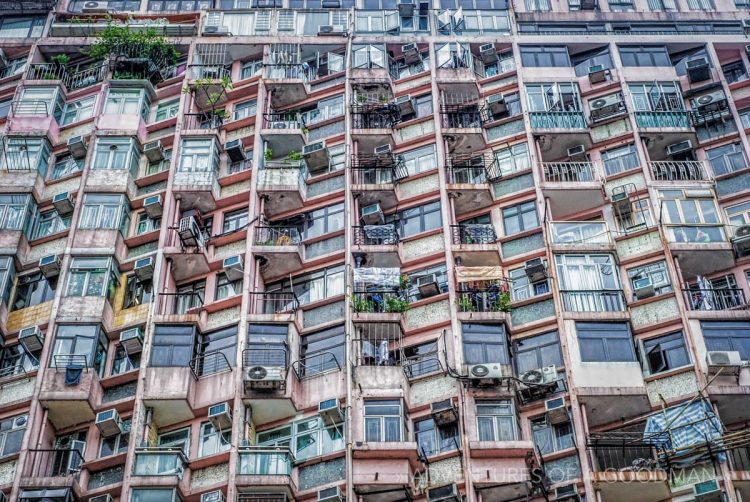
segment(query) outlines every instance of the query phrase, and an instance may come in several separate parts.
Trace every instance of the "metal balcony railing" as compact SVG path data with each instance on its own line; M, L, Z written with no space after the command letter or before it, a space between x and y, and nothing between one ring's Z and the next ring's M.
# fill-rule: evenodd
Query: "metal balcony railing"
M229 164L227 171L227 174L233 174L246 171L252 169L253 159L248 157L247 159Z
M50 115L48 102L41 100L34 100L22 99L12 101L11 106L12 112L14 116L48 116Z
M182 129L185 130L202 130L217 129L223 125L224 120L221 116L207 112L200 112L198 113L187 113L183 114Z
M598 179L594 162L546 162L541 164L545 181L553 183L574 183L593 182Z
M587 445L596 471L649 471L662 470L657 460L657 448L655 442L643 438L643 433L621 432L605 432L601 433L590 433L587 439Z
M622 290L561 290L562 300L564 310L570 312L613 312L624 311L626 306L624 294Z
M499 287L493 287L481 289L461 290L457 291L457 303L460 312L503 312L508 310L508 304L510 299L509 293L504 292Z
M175 475L181 478L187 463L187 458L182 448L166 447L141 447L136 449L135 454L135 460L133 470L133 475L138 476L164 476Z
M358 312L373 313L391 313L402 312L401 302L405 301L403 292L399 290L369 290L367 291L354 291L352 295L352 301L354 310Z
M196 292L188 293L165 292L159 294L159 307L158 312L162 315L184 315L192 310L201 308L204 303L204 294Z
M356 103L351 105L352 125L353 129L392 129L400 122L401 116L399 109L395 104L388 102L370 104Z
M582 112L578 111L534 111L529 113L530 120L532 129L582 129L587 127L586 121Z
M107 74L108 66L104 64L98 66L82 70L69 74L65 82L66 87L70 90L75 90L87 87L103 81Z
M472 104L442 104L440 112L444 129L445 128L463 129L470 128L481 128L484 123L488 121L486 111L476 103Z
M635 111L636 124L640 128L689 128L691 124L689 113L683 110L677 110L673 111Z
M81 354L57 354L53 356L53 362L56 369L84 369L87 371L90 366L88 356Z
M65 81L67 76L66 68L56 63L32 63L27 66L26 78L29 80L38 80L53 81L58 80Z
M266 69L268 79L285 80L289 79L294 80L301 80L305 82L312 80L316 77L316 71L311 66L299 63L269 63L264 65Z
M469 244L491 244L497 242L497 236L492 224L460 224L451 226L452 243L456 245Z
M211 65L199 64L188 64L189 79L194 80L221 80L227 77L231 77L231 69L223 65L215 64Z
M607 244L611 243L610 233L606 222L550 222L551 238L553 244L572 244L576 245L597 244Z
M384 155L366 154L352 155L350 167L352 171L354 184L367 185L371 185L388 184L400 181L408 176L408 172L401 157L397 155L388 154Z
M288 365L288 352L286 348L250 348L243 350L242 356L243 367L263 366L266 367L282 367L286 368Z
M237 502L291 502L287 495L282 493L283 494L237 494Z
M263 115L264 119L264 129L304 129L305 125L303 118L299 112L281 112L277 113L267 113Z
M392 224L387 224L383 225L375 225L353 226L353 240L355 245L394 245L399 243L399 234L396 225Z
M254 244L258 246L296 246L302 243L302 239L298 227L274 227L262 226L255 228L254 234Z
M713 288L709 289L689 288L683 290L687 307L691 310L705 311L742 309L747 308L747 304L743 290L739 288Z
M196 356L190 361L190 366L193 376L197 379L224 372L231 371L232 367L229 361L224 353L220 351L214 351Z
M419 451L421 454L422 458L425 458L450 451L458 450L459 448L458 438L454 437L447 437L449 438L439 439L438 441L425 444L419 446Z
M448 176L449 183L468 184L478 184L497 181L502 175L500 163L492 152L484 154L456 154L449 156L446 168Z
M703 244L719 242L726 242L726 235L723 225L700 224L696 225L668 224L664 224L667 234L668 240L673 243L684 243Z
M655 181L706 181L710 180L707 169L702 161L650 161L649 166Z
M23 477L36 478L58 478L71 476L75 478L80 474L83 458L80 450L70 448L55 448L53 449L30 449L28 454L23 472Z
M238 449L239 457L239 465L238 474L243 475L266 476L287 476L291 475L294 462L293 452L286 446L242 446Z
M250 306L252 314L276 314L294 312L299 308L299 301L294 292L283 292L275 291L273 292L250 292Z
M438 354L436 351L435 353L427 354L423 356L408 358L402 362L402 367L407 378L411 380L426 375L443 371L443 367Z
M341 371L341 366L335 355L330 352L320 352L303 358L292 363L292 367L299 381L301 380L334 371Z

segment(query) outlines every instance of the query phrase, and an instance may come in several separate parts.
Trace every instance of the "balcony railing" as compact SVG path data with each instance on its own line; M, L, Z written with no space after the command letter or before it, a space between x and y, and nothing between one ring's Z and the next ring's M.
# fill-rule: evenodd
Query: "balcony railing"
M700 161L652 161L648 163L655 181L707 181L710 179L706 168L704 162Z
M394 183L407 177L408 173L401 157L396 155L392 155L356 154L351 156L351 166L354 184L369 184L374 185Z
M302 130L305 126L304 122L300 113L296 112L284 112L280 113L267 113L263 115L264 119L264 129L291 129L295 130L298 129Z
M625 310L625 300L623 290L561 290L563 306L564 310L570 312L616 312Z
M233 174L246 171L252 169L253 159L248 157L247 159L229 164L227 171L228 174Z
M223 65L216 65L192 64L188 66L189 78L192 80L202 80L206 79L211 80L221 80L227 77L231 77L231 69Z
M737 288L719 288L703 289L692 288L688 289L683 289L687 307L691 310L705 311L742 309L747 308L747 305L743 289Z
M440 111L442 119L443 127L448 128L460 129L473 128L480 128L487 120L486 111L476 103L471 104L467 103L465 104L443 104Z
M405 311L404 304L405 300L401 291L397 290L372 290L368 291L355 291L352 296L353 309L358 312L373 313L396 313Z
M665 224L668 240L673 243L682 243L705 244L726 242L725 232L723 226L719 225L679 225Z
M107 74L108 68L107 64L98 66L82 70L69 74L65 82L66 87L71 90L81 89L95 84L104 80Z
M611 243L609 231L606 222L551 222L550 225L552 244L578 244L582 245L591 244L607 244Z
M292 367L298 380L314 377L329 372L341 370L341 366L338 360L334 354L330 352L321 352L303 358L292 363Z
M188 293L165 292L159 294L159 313L163 315L183 315L187 314L192 310L200 309L204 303L204 294L196 292Z
M587 445L594 464L594 469L599 472L608 471L647 471L662 470L657 460L657 448L654 442L645 440L642 433L620 432L604 432L602 433L591 433L587 439Z
M396 225L389 224L383 225L375 225L353 226L353 240L355 245L394 245L399 243L399 235Z
M456 245L469 244L491 244L497 242L497 237L494 228L492 224L462 224L458 225L451 225L452 242Z
M545 181L553 183L574 183L593 182L597 180L597 174L594 163L590 162L544 162L542 166Z
M509 311L509 305L510 297L508 292L503 290L499 287L491 287L484 289L462 290L457 291L457 301L458 307L461 312L505 312Z
M258 246L296 246L302 243L302 239L298 227L255 227L254 244Z
M41 100L34 100L23 99L12 101L11 108L14 116L50 116L49 108L50 104L48 102Z
M352 125L353 129L392 129L401 121L401 115L398 108L395 104L388 102L376 103L369 104L355 103L351 105Z
M406 376L409 380L426 375L443 371L443 367L437 352L406 359L402 363L403 369Z
M66 477L70 476L77 477L80 473L83 462L82 452L77 449L69 448L57 448L53 449L30 449L28 455L23 473L23 477L38 478L47 478Z
M689 128L691 124L690 117L688 111L635 111L636 124L640 128Z
M196 379L201 378L220 373L231 371L232 367L229 361L224 353L220 351L213 351L208 353L199 355L193 358L190 362L190 367L193 374Z
M449 183L464 184L479 184L497 181L502 175L501 169L498 161L493 153L481 154L483 155L462 154L450 156L446 167Z
M182 130L204 130L217 129L222 126L224 120L221 116L206 112L199 113L187 113L183 114Z
M175 475L181 478L187 463L187 458L181 448L161 447L142 447L135 450L135 461L133 469L133 475L138 476L164 476Z
M746 446L742 447L733 448L728 451L732 470L737 471L750 471L750 446Z
M587 127L583 113L579 111L535 111L529 113L530 122L533 129L582 129Z
M281 367L286 368L288 365L288 352L286 348L250 348L243 350L242 356L243 366L246 368L255 366L274 367Z
M292 452L289 447L275 446L241 446L239 449L239 464L238 475L267 476L287 476L291 475L294 462L294 458Z
M250 292L250 297L251 313L256 314L276 314L294 312L299 308L299 302L294 292L281 292L275 291L273 292Z
M33 63L28 65L27 69L26 78L29 80L39 80L52 81L59 80L65 82L68 74L65 67L55 63Z
M316 71L313 67L299 63L284 64L280 63L269 63L265 65L268 79L283 80L289 79L296 80L301 80L305 82L312 80L316 77Z

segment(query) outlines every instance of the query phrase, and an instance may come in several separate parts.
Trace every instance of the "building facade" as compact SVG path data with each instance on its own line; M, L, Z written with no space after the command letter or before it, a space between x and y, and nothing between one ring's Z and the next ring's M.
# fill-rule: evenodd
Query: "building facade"
M750 502L750 142L750 11L742 0L64 0L0 2L0 115L3 151L0 173L0 500L31 502L310 502L697 501Z

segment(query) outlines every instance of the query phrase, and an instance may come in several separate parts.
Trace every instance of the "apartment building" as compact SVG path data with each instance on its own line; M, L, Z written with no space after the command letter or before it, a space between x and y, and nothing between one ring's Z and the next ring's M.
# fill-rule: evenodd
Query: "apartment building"
M0 342L0 502L363 502L658 501L750 502L750 38L750 3L741 0L49 0L0 1Z

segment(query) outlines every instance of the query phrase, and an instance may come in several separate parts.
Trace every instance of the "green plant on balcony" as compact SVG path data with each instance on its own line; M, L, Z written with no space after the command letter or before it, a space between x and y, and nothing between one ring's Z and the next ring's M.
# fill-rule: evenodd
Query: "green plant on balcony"
M291 161L298 161L302 160L302 156L300 152L296 151L290 151L287 156L287 159Z
M409 304L408 300L399 296L390 296L385 299L385 312L392 313L401 313L406 312L409 308Z
M510 292L506 289L502 289L498 295L496 301L492 302L491 307L492 312L510 312L510 303L511 299L510 296Z
M153 28L134 30L127 24L115 24L110 17L106 28L102 31L97 39L89 48L82 50L85 55L95 59L113 59L117 60L130 59L145 60L159 67L164 68L175 64L180 56L175 46L170 43L167 38L160 34Z
M456 302L461 312L473 312L476 310L474 305L470 298L466 295L463 295L457 299Z
M51 60L56 66L63 68L67 65L70 60L70 57L66 54L59 54L52 57Z
M408 289L409 285L409 280L408 275L404 274L401 274L399 278L399 286L402 291L406 291Z
M264 153L264 160L267 162L272 160L273 156L273 150L270 148L265 148Z
M373 301L363 297L359 297L356 295L352 295L351 302L352 300L352 307L355 312L371 312L374 310L375 304Z
M356 100L359 104L363 104L367 101L367 97L365 95L361 94L357 94L356 99Z

